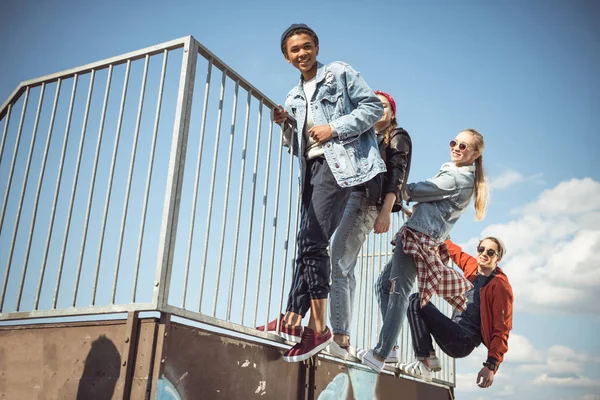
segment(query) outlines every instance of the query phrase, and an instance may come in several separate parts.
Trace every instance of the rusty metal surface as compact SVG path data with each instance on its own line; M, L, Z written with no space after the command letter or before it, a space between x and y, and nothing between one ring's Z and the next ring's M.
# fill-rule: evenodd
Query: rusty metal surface
M137 339L130 337L136 329L135 319L71 323L0 327L0 399L71 399L82 400L127 398L126 387L131 386L130 399L188 400L203 399L246 399L253 398L285 400L334 400L359 399L446 400L450 398L449 389L388 375L377 375L362 366L349 366L324 358L303 363L287 364L280 359L284 349L168 321L168 315L163 315L160 321L153 318L137 320Z
M409 379L386 374L376 374L367 368L359 366L349 368L345 365L328 359L320 358L314 366L315 386L315 399L363 400L380 399L378 400L392 399L413 400L450 400L449 388L431 385Z
M289 364L281 361L281 350L270 346L259 344L205 331L176 323L172 323L169 335L165 339L169 342L165 356L164 374L160 379L159 386L163 391L174 390L177 396L168 398L187 400L196 399L247 399L251 398L293 400L304 398L304 384L305 380L303 364Z
M8 326L0 328L0 399L75 399L79 400L98 399L122 399L126 366L122 365L126 357L122 352L124 342L127 335L125 321L113 321L86 323L72 323L17 326ZM151 350L154 332L154 320L149 320L142 324L139 337L151 335L150 342L142 338L138 351L133 379L132 399L144 399L149 371L149 364L140 354ZM141 383L144 392L137 390Z

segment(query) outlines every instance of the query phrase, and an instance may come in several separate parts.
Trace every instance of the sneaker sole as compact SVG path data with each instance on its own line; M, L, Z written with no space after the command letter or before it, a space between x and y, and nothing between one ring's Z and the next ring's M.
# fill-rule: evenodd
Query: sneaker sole
M420 374L412 373L403 369L399 368L399 371L404 374L407 375L420 379L427 382L432 382L432 378L428 377L426 377Z
M301 341L301 337L288 334L283 332L279 332L279 336L286 340L290 342L296 343L300 343ZM277 332L275 331L271 332L277 334Z
M362 360L363 364L364 364L373 370L378 373L381 373L384 369L384 367L381 368L377 365L373 363L368 359L367 358L363 358Z
M295 356L282 356L283 361L291 363L294 362L300 362L308 359L317 354L328 346L333 339L333 335L329 340L316 347L310 351L304 354Z

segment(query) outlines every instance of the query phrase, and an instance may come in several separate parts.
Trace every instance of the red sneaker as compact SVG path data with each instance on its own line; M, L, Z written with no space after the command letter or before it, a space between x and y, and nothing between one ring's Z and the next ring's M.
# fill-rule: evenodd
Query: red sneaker
M280 319L280 323L279 334L277 331L277 319L270 321L267 325L267 332L277 334L284 339L296 343L300 343L302 335L302 326L297 326L295 327L284 324L283 319L285 315L281 314ZM255 328L260 331L265 331L264 325Z
M328 346L333 339L331 332L328 327L326 333L320 335L316 334L312 329L305 327L302 334L302 338L301 342L297 344L283 354L283 360L287 362L300 362L308 359L317 354Z

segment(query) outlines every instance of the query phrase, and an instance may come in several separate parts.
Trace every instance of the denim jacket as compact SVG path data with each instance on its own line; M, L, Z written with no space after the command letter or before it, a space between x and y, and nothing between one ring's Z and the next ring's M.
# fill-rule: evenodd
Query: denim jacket
M373 126L383 115L383 104L358 73L350 66L341 62L333 62L326 65L317 63L316 90L309 101L315 126L322 124L330 124L334 131L333 136L329 141L322 144L325 158L338 184L342 187L354 186L366 182L378 174L386 171L385 164L381 158ZM300 186L302 191L306 170L304 125L306 120L307 101L303 89L302 78L299 83L288 93L285 103L286 110L296 121L297 127L284 131L284 145L290 146L300 161Z
M407 188L411 201L419 202L413 209L413 214L404 225L410 228L428 235L441 244L446 239L453 226L469 204L474 191L475 169L474 165L458 167L450 162L443 165L437 175L426 181L409 184Z

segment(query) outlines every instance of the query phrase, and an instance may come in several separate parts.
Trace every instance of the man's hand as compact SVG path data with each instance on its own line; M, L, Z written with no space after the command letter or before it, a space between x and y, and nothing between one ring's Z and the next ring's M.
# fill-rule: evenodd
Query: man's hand
M276 124L280 125L286 121L288 117L288 112L280 105L278 105L278 108L273 109L272 115L272 119Z
M390 213L386 210L381 210L383 211L379 212L376 218L374 225L374 233L378 234L387 232L389 228L391 220L390 215Z
M326 142L331 139L332 135L331 127L327 124L320 124L322 125L317 125L312 128L308 131L311 138L321 144Z
M476 382L480 388L487 388L491 386L493 382L494 378L494 372L487 368L488 367L483 367L479 372L477 376L477 380Z

